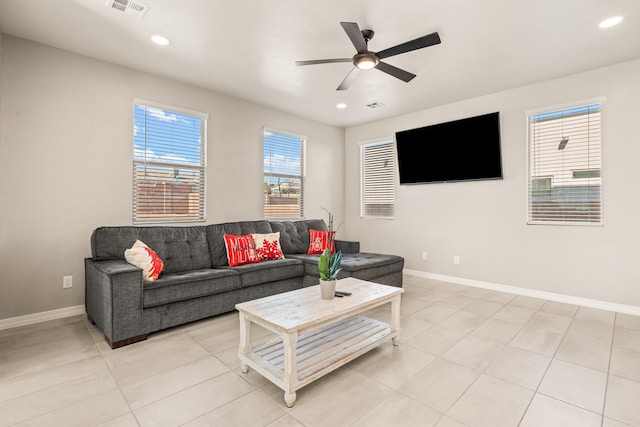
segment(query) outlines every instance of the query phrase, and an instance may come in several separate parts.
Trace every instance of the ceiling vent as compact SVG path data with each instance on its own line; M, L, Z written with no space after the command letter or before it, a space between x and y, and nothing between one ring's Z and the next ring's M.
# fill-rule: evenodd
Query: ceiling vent
M149 5L140 1L136 0L107 0L107 7L112 9L126 14L137 18L141 20L149 8Z
M373 109L375 108L379 108L385 105L379 102L375 101L369 104L365 104L367 105L365 106Z

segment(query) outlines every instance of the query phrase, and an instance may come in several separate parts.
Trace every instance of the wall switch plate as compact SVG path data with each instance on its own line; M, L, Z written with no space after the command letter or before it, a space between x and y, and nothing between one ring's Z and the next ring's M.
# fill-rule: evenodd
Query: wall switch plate
M427 260L428 259L428 255L427 252L422 252L422 258L423 260Z
M460 265L460 256L456 256L458 255L454 256L454 264L458 265L459 263Z
M72 288L73 284L73 276L64 276L63 279L63 288Z

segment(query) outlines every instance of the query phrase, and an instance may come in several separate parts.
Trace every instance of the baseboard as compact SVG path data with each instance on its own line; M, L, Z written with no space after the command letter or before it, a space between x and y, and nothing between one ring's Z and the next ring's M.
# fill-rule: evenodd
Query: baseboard
M511 286L482 281L415 270L408 269L404 269L403 273L409 275L447 282L503 292L554 301L617 312L640 316L640 307L597 300L573 296L549 292Z
M492 290L571 304L640 316L640 307L597 300L549 292L511 286L476 280L409 269L403 269L404 274L468 286ZM0 320L0 330L8 329L77 315L85 314L85 305L79 305L60 309Z
M22 316L5 319L0 319L0 330L8 329L57 319L83 314L86 312L84 304L70 307Z

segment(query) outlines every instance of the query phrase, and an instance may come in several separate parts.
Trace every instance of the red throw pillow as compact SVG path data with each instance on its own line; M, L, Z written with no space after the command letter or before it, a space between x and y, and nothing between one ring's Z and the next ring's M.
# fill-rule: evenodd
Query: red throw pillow
M224 237L228 261L230 267L252 263L258 263L261 261L258 257L253 238L251 234L238 236L225 234Z
M143 270L143 279L149 281L156 281L164 267L163 262L154 251L138 239L131 248L125 250L125 258L127 262L140 268Z
M280 232L274 232L276 233L256 234L252 234L258 257L261 261L275 259L283 259L284 257L279 241L280 236Z
M328 248L329 244L329 231L323 231L309 229L310 237L310 243L309 248L307 254L321 254L324 250ZM332 243L331 248L331 253L335 253L335 247ZM332 232L332 237L335 237L335 232L336 231Z

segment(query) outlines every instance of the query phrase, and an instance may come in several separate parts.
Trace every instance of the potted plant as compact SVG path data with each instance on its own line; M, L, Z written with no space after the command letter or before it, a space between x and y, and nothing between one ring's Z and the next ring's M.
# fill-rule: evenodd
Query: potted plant
M333 215L328 211L329 216L327 248L323 251L318 260L318 268L320 275L320 281L321 295L323 299L330 299L334 298L335 294L337 276L341 269L340 267L342 256L341 251L338 251L332 254L332 249L334 249L335 233L333 229Z

